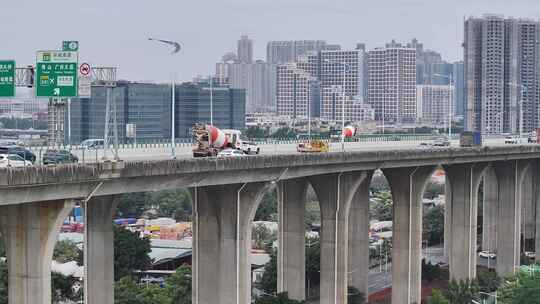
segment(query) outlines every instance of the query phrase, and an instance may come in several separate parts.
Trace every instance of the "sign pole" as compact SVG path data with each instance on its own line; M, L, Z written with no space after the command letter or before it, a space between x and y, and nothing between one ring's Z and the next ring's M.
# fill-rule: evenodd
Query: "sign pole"
M68 98L67 101L67 107L68 125L68 140L69 150L70 152L72 148L71 135L71 98Z

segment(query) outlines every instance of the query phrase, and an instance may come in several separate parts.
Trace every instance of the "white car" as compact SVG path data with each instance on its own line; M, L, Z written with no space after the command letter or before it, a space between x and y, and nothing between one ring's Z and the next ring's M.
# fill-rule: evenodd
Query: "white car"
M259 154L260 152L260 147L256 144L254 142L246 141L242 141L241 145L241 149L247 154Z
M20 156L15 154L0 154L0 168L13 167L19 167L32 166L31 162L24 159Z
M417 149L429 149L433 148L433 145L431 143L423 142L421 143L417 146Z
M518 138L513 136L506 136L505 139L505 144L517 144L518 142Z
M220 151L217 156L218 157L222 158L229 157L241 157L246 155L243 151L235 149L227 149Z
M534 259L535 257L535 252L530 252L526 251L525 253L524 251L525 256L529 258Z
M496 258L496 254L492 252L486 251L482 251L480 252L479 253L479 257L484 258L494 259Z

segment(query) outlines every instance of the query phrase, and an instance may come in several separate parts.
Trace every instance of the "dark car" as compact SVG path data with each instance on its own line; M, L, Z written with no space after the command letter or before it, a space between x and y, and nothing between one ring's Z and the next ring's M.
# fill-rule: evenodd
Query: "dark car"
M23 147L17 146L0 146L0 154L14 154L18 155L24 159L33 163L35 162L36 158L35 154L33 153L29 150Z
M78 158L70 152L66 150L47 150L43 156L42 161L43 165L53 164L74 163L78 162Z

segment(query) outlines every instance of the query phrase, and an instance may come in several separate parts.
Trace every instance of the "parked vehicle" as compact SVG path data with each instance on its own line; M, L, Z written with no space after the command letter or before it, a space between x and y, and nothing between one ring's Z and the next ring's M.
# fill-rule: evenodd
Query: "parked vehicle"
M12 146L0 146L0 154L14 154L18 155L24 159L25 160L29 161L33 164L35 162L36 158L35 154L31 152L31 151L23 147L10 145Z
M494 259L496 258L496 254L493 252L486 251L482 251L479 253L479 257L484 258Z
M210 125L196 124L192 130L195 141L195 146L193 149L193 157L208 157L217 156L220 151L230 148L240 150L242 150L241 131L237 130L222 130L214 126Z
M460 134L460 147L477 147L482 146L482 137L480 132L473 132L467 131Z
M13 167L21 167L32 166L32 162L26 160L20 156L15 154L0 154L0 168Z
M303 153L313 153L328 152L329 150L329 146L327 142L320 140L312 140L305 143L299 143L297 146L297 151Z
M241 157L246 155L243 151L235 149L230 148L220 151L217 156L218 157L222 158L227 157Z
M505 144L518 144L518 138L514 136L506 136L505 139Z
M102 149L104 146L104 140L102 139L88 139L86 140L85 140L80 144L81 148L86 149Z
M241 150L246 154L259 154L260 152L260 147L256 144L254 142L248 141L242 141L241 144Z
M51 149L46 151L42 158L42 162L44 165L53 164L71 163L75 163L78 162L78 157L77 157L70 152L66 150L55 150Z

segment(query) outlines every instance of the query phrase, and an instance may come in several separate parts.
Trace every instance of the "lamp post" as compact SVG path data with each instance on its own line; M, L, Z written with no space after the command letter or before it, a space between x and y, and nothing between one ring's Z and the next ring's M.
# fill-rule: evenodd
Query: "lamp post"
M324 60L324 62L332 64L336 64L341 65L343 70L342 78L342 123L341 138L342 152L344 152L344 148L345 136L344 132L345 126L345 104L346 92L345 88L346 84L346 75L347 69L352 70L352 66L349 64L345 62L336 62L328 60Z
M172 109L171 124L171 159L176 159L175 135L175 76L173 76L171 86L172 106L171 104ZM174 41L164 40L152 38L148 38L148 40L153 41L160 42L160 43L169 45L174 47L174 50L170 54L173 55L179 52L181 48L180 44ZM174 70L174 65L173 68Z

